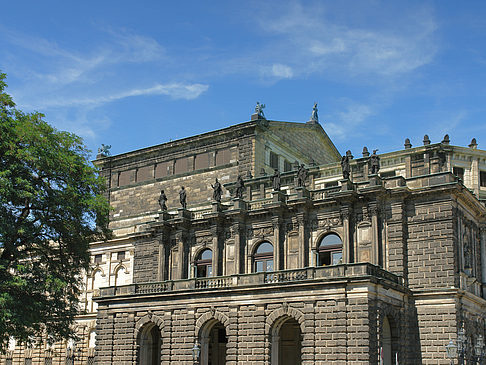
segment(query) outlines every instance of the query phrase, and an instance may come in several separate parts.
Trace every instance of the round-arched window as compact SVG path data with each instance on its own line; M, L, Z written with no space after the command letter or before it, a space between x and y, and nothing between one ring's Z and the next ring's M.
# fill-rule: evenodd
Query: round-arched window
M197 260L196 261L196 277L211 277L213 273L212 272L212 250L210 249L204 249L198 256Z
M341 238L336 234L332 233L323 237L319 245L318 250L319 260L318 258L319 266L337 265L342 263L342 248L343 246Z
M255 251L254 256L254 272L265 272L274 270L273 247L271 243L265 241L260 244Z

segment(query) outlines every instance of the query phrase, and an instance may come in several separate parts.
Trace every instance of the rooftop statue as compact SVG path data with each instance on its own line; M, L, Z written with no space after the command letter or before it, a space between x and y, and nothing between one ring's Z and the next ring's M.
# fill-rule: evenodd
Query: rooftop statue
M244 183L243 178L239 175L235 186L236 188L235 193L235 197L241 199L243 196Z
M186 192L184 186L181 186L181 190L179 191L180 203L183 209L186 209L187 205L186 200L187 197Z
M281 187L281 179L280 174L278 170L279 169L275 169L274 171L273 178L273 190L276 191L280 191Z
M344 179L348 180L350 175L350 170L349 157L345 155L346 156L342 156L341 165L342 169L343 179Z
M261 104L257 101L255 108L255 114L257 114L261 119L265 119L265 118L263 111L264 107L265 109L265 104Z
M164 191L165 190L161 190L158 202L159 202L160 209L163 211L167 211L167 205L166 207L167 197Z
M98 148L98 154L106 156L110 156L111 155L110 150L112 146L110 145L108 145L102 144L100 148Z
M318 121L318 112L317 103L314 103L314 106L312 112L310 121L315 122L317 123Z
M375 149L377 150L373 150L373 152L371 156L370 157L370 174L378 174L378 172L380 168L380 159L378 155L375 153L379 150Z
M301 164L298 169L297 176L297 186L300 187L305 187L306 182L308 175L308 171L305 167L304 164Z
M215 183L213 186L211 183L211 186L213 190L213 200L217 202L221 202L222 191L222 187L217 178L215 179Z

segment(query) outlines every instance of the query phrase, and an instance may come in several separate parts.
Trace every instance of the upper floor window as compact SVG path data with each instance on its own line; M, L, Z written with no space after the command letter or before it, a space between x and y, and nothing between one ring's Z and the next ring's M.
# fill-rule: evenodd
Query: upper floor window
M342 263L342 248L343 246L342 241L337 234L332 233L323 237L321 241L318 250L319 259L318 257L319 266L336 265Z
M292 165L289 161L285 160L284 161L284 172L287 172L292 170Z
M196 262L196 277L210 277L213 275L212 260L212 250L210 249L204 249L198 256Z
M271 151L270 152L270 167L275 168L273 169L278 169L279 167L278 155L275 153Z
M117 260L120 261L126 260L125 259L125 251L119 251L121 252L117 252Z
M457 177L463 181L464 179L464 168L458 167L453 167L453 174L457 176Z
M486 171L480 171L480 186L482 187L486 187Z
M96 264L100 264L102 261L102 254L99 254L95 255L94 259L94 263Z
M254 254L254 272L265 272L274 270L273 247L272 243L266 242L262 242L257 248Z

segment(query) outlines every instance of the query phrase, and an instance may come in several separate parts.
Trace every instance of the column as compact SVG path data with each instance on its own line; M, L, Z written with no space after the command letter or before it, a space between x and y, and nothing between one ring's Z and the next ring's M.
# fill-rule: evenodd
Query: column
M276 216L272 217L272 221L274 237L274 261L275 259L274 266L274 270L282 270L281 259L281 251L282 253L280 238L280 231L281 221L280 217Z
M350 235L350 230L349 223L351 208L348 206L346 206L341 209L341 215L343 223L343 263L351 263L351 259L353 258L352 262L356 262L357 252L356 247L353 253L353 248Z
M298 212L297 217L299 228L299 268L302 268L306 267L306 256L305 251L306 253L305 231L305 225L307 221L307 218L305 213L299 213Z
M373 202L369 204L369 210L371 215L372 227L372 235L373 233L372 242L372 254L371 252L372 259L372 263L376 265L380 265L380 246L379 237L378 214L378 207L377 202Z
M234 222L232 227L235 241L235 264L234 273L237 274L242 274L241 266L242 260L241 254L242 240L242 229L243 225L240 221L235 223Z
M222 269L220 266L220 252L219 237L220 231L219 227L215 225L211 227L211 231L213 243L212 244L213 257L212 261L213 269L213 276L220 276L222 273Z

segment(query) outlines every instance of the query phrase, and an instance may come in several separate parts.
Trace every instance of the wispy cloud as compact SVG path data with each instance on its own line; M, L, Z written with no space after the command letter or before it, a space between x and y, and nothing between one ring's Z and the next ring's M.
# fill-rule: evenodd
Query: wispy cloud
M111 94L100 94L96 97L66 98L61 97L53 98L49 98L45 100L38 100L36 104L38 106L46 108L53 107L63 107L86 106L93 107L117 101L129 97L153 95L165 95L175 99L180 99L191 100L196 98L209 89L209 85L201 84L197 83L193 84L172 83L170 84L157 84L154 86L147 88L136 88Z
M255 70L262 70L258 75L265 79L300 79L312 76L342 80L351 77L356 78L360 77L385 79L402 76L432 62L438 51L436 32L438 27L432 14L426 10L417 10L404 21L390 25L361 27L351 23L337 22L322 2L311 2L291 1L279 3L278 7L267 4L259 5L257 21L259 28L258 46L250 49L238 49L231 55L219 58L216 62L225 73L244 74L255 74ZM255 49L259 50L258 57L254 57Z
M366 121L368 118L376 113L372 106L351 101L346 101L347 106L343 107L344 111L336 113L333 117L334 122L326 123L326 129L334 138L341 139L348 137L349 131L354 130L358 130L358 126Z

